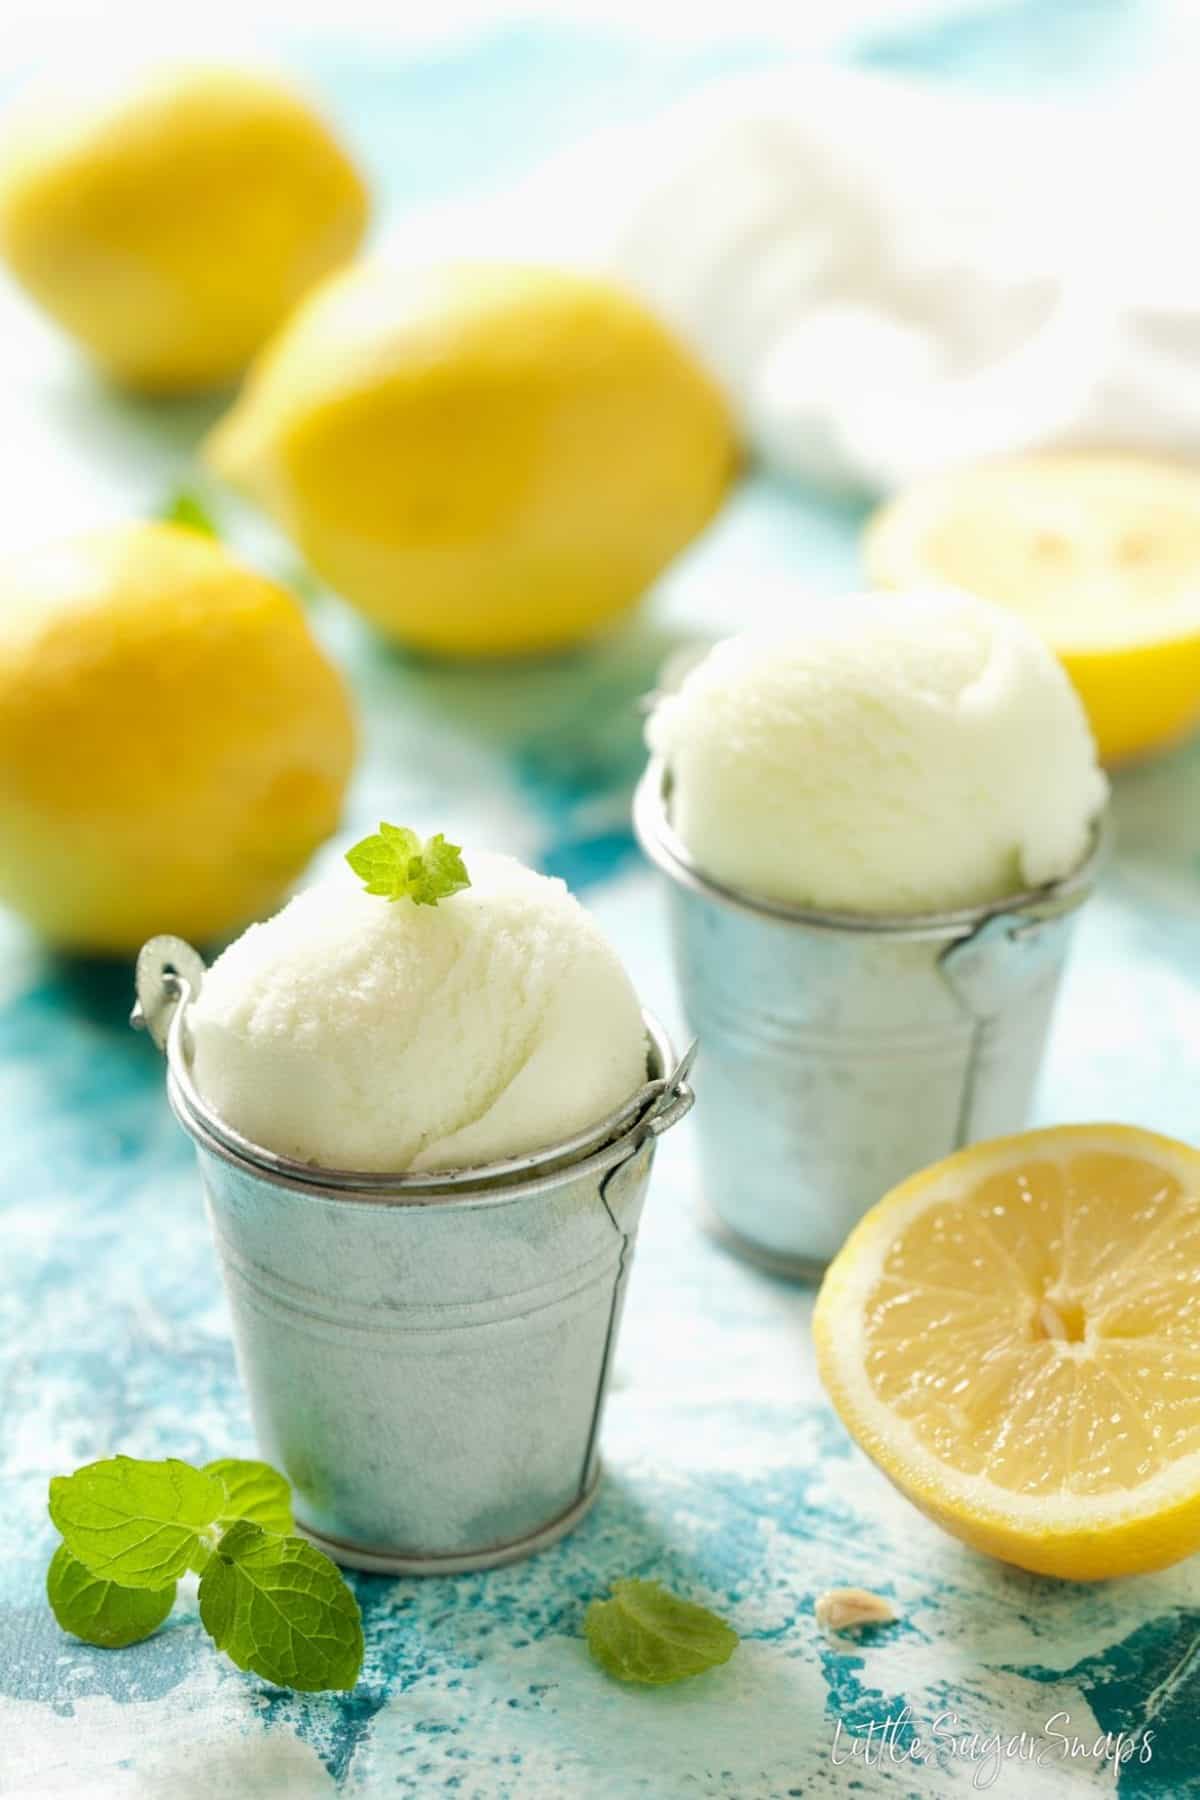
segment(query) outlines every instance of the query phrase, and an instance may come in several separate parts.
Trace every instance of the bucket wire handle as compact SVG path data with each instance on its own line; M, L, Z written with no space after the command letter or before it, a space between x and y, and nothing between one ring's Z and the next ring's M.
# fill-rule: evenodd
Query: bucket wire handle
M663 1078L659 1098L661 1105L653 1111L648 1121L648 1131L658 1137L689 1113L694 1102L694 1093L688 1078L699 1048L699 1039L693 1038L668 1075Z
M695 1101L688 1077L698 1049L698 1039L693 1039L668 1075L662 1078L659 1092L643 1132L639 1134L630 1152L603 1176L600 1183L600 1199L619 1240L618 1262L614 1278L605 1343L591 1422L580 1475L580 1497L587 1493L596 1476L600 1419L608 1384L624 1290L628 1275L633 1234L625 1229L614 1206L617 1188L646 1146L686 1115Z
M129 1020L134 1029L147 1031L161 1053L165 1054L173 1019L181 1005L195 1000L203 983L205 964L199 953L183 939L170 935L158 935L147 941L139 952L135 973L136 1001Z
M959 1150L973 1140L972 1119L981 1064L1011 980L1014 964L1028 965L1038 957L1052 963L1058 955L1057 938L1069 919L1068 909L1050 904L1030 914L1000 910L989 915L975 930L947 947L939 956L939 970L950 991L971 1022L971 1036L956 1122L954 1148Z

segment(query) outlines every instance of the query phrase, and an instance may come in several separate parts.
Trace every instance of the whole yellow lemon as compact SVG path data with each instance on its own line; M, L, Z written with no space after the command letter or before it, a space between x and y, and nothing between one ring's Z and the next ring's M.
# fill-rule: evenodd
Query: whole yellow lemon
M353 255L365 228L368 196L357 171L326 125L304 100L273 79L233 69L158 72L132 91L81 106L27 103L0 151L0 251L26 289L116 380L145 391L184 392L232 382L310 286Z
M190 529L136 522L12 557L0 567L0 896L59 947L109 952L134 950L148 935L169 930L204 942L269 909L336 823L354 755L354 720L345 684L312 637L300 607L286 591L238 563L219 544Z
M334 276L306 301L254 368L235 407L209 440L210 462L274 516L329 584L396 640L444 654L491 655L542 651L575 642L626 610L715 513L735 470L735 442L727 408L715 385L671 333L627 293L596 278L537 267L464 264L405 270L367 263Z

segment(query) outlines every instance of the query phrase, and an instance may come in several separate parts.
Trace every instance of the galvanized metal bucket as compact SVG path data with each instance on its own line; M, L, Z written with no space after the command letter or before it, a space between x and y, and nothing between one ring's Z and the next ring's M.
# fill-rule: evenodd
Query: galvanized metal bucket
M667 878L674 954L686 1016L703 1046L705 1102L700 1121L704 1197L712 1225L729 1246L775 1273L816 1279L861 1215L898 1181L968 1143L1020 1129L1026 1119L1076 911L1093 887L1104 841L1100 828L1085 863L1067 879L988 907L891 919L818 912L766 901L711 881L698 870L670 825L667 771L652 760L635 796L634 823L641 845Z
M353 1567L399 1573L460 1572L519 1559L555 1541L584 1516L599 1479L598 1431L638 1225L657 1138L690 1109L689 1056L676 1066L662 1029L647 1015L647 1083L619 1112L586 1133L532 1156L453 1173L392 1176L325 1170L274 1155L228 1128L206 1105L191 1080L187 1012L205 972L197 952L177 938L155 938L140 953L134 1022L149 1029L167 1058L169 1103L196 1145L230 1305L238 1357L263 1455L292 1481L298 1527L337 1561Z

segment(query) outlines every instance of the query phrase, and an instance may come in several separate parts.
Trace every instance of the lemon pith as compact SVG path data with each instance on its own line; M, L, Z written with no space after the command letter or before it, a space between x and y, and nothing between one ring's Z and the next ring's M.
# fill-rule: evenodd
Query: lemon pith
M272 513L330 585L389 635L428 651L471 656L534 653L576 642L631 607L665 566L713 516L734 473L735 447L728 412L715 386L672 335L631 296L593 277L517 264L457 264L406 270L365 263L330 280L309 299L256 365L236 406L208 441L214 469Z
M1200 1547L1200 1211L1200 1151L1133 1127L1097 1125L1045 1129L967 1149L898 1186L857 1226L826 1274L813 1320L818 1364L829 1395L851 1433L901 1491L944 1528L976 1548L1034 1571L1081 1580L1162 1567Z
M884 586L901 587L938 581L975 592L1021 612L1057 652L1083 699L1103 758L1109 761L1169 744L1200 720L1200 470L1162 460L1114 453L1073 452L1006 458L929 479L885 504L867 524L863 552L870 577Z
M269 910L337 823L354 753L354 717L343 680L315 642L296 600L198 533L164 525L134 523L9 559L0 569L0 896L56 945L78 950L128 952L157 931L172 931L204 943Z
M0 251L31 296L117 380L149 392L181 392L232 382L311 285L354 254L368 216L366 189L350 158L306 101L275 79L234 68L157 71L132 90L71 106L30 100L7 135L0 186Z

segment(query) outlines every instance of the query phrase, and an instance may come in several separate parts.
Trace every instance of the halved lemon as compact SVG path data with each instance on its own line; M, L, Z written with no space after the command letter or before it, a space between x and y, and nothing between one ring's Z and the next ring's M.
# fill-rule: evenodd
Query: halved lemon
M1077 451L1006 458L924 481L883 506L867 524L863 551L870 579L886 587L954 585L1013 608L1043 635L1064 664L1084 702L1103 758L1110 761L1168 744L1200 721L1200 469L1148 457Z
M945 1529L974 1547L1029 1570L1081 1581L1164 1567L1200 1548L1200 1151L1150 1132L1118 1125L1084 1125L1035 1131L974 1146L912 1177L889 1193L858 1225L826 1273L813 1320L819 1368L831 1398L851 1434L901 1491Z

